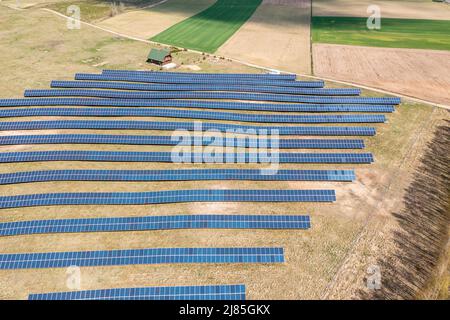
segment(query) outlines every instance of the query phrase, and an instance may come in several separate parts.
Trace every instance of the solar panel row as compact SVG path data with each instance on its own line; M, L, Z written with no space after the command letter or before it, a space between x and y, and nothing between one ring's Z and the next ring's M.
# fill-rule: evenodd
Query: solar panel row
M260 152L256 153L218 153L212 154L208 153L174 152L132 152L98 151L82 151L78 150L68 151L41 151L19 152L4 152L0 153L0 163L30 162L45 161L94 161L117 162L160 162L183 163L369 163L373 162L373 157L371 153L279 153L273 150L271 153Z
M123 192L101 193L67 193L35 194L11 196L0 196L0 208L13 208L37 206L64 205L133 205L194 202L334 202L336 198L334 190L228 190L216 190L212 189L206 190L178 190L147 192Z
M173 107L188 108L211 109L239 110L258 111L291 112L390 112L395 110L394 106L390 105L358 104L280 104L265 103L233 102L187 100L172 100L150 99L110 99L88 98L26 98L24 99L0 99L0 107L40 106L92 106L101 107L105 106L116 107Z
M183 263L279 263L284 262L283 248L263 248L160 248L142 249L98 251L64 252L30 253L10 254L0 254L0 269L20 269L43 268L59 268L73 266L85 267L86 266L100 266L123 265L146 264Z
M102 74L110 74L132 75L153 76L166 77L170 78L179 77L183 77L195 79L198 78L203 78L212 79L216 78L247 79L278 79L276 80L295 81L297 76L294 74L276 74L262 73L258 74L240 73L202 73L180 72L173 72L151 71L127 70L114 70L106 69L102 70Z
M148 83L197 84L219 84L242 85L280 86L285 87L299 87L322 88L324 85L323 81L289 81L273 79L233 79L221 78L215 79L197 78L195 79L183 77L168 77L141 75L102 74L91 74L77 73L75 76L75 80L89 80L112 81L143 82Z
M245 300L245 285L206 285L204 286L187 286L163 287L120 288L95 290L89 290L66 292L40 293L36 294L30 294L27 300Z
M216 99L239 100L266 101L306 103L342 104L382 104L395 105L400 103L400 99L392 97L340 97L318 96L305 96L293 95L271 94L238 93L226 92L192 92L188 91L170 92L137 92L123 91L101 90L77 89L38 89L34 90L25 90L24 97L62 97L77 96L94 97L111 98L134 99Z
M156 230L187 229L301 229L306 229L310 228L310 217L299 215L285 215L281 216L273 215L177 215L173 216L155 216L133 217L107 218L68 219L52 220L42 220L24 221L0 223L0 236L7 236L31 234L68 233L99 232L114 232L133 231Z
M269 137L251 136L247 138L231 137L225 137L195 136L187 138L183 135L165 136L104 135L96 134L53 134L51 135L34 135L0 136L0 145L48 144L116 144L139 145L193 145L233 147L258 148L275 148L286 149L290 148L307 149L360 149L364 148L364 141L360 139L284 139L273 141Z
M5 173L0 174L0 184L11 184L35 182L56 181L182 181L205 180L244 180L267 181L351 181L355 180L355 174L353 170L278 170L275 172L264 172L264 170L246 169L187 169L185 170L57 170Z
M248 122L275 123L383 123L386 119L384 115L373 114L335 115L270 115L248 114L224 112L199 111L157 108L141 109L131 108L22 108L14 109L0 110L0 118L11 117L50 116L70 116L85 117L89 116L104 117L150 117L183 118Z
M315 126L258 126L240 125L224 123L182 122L165 122L120 120L122 121L98 120L49 120L45 121L0 122L0 130L6 131L19 130L34 130L57 129L93 129L116 130L122 129L129 130L155 130L170 131L175 130L198 131L217 130L229 133L238 132L251 135L262 134L296 135L317 136L373 136L376 132L375 128L369 127L361 127L325 126L321 127Z
M109 89L129 90L150 91L222 91L245 92L266 93L289 94L305 95L334 96L359 95L362 91L359 89L354 89L340 88L336 89L330 88L307 88L285 87L263 86L252 86L213 84L206 85L206 84L139 84L123 82L97 81L54 81L51 82L51 88L86 88Z

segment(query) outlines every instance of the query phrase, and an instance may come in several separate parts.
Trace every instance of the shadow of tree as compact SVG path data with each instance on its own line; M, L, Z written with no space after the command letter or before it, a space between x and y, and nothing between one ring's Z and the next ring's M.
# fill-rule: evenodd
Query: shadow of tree
M401 228L394 234L395 248L391 255L380 258L377 263L381 270L381 289L368 292L360 289L358 296L362 299L414 299L428 283L436 270L442 253L448 241L448 229L450 221L450 122L446 120L444 125L437 127L432 140L427 146L426 152L422 158L420 166L416 169L414 181L407 189L404 198L404 210L392 213Z

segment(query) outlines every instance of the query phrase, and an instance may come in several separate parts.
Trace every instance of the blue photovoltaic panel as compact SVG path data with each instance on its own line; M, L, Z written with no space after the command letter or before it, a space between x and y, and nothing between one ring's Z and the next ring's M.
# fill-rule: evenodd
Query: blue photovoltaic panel
M357 104L284 104L240 102L207 101L187 100L138 99L111 99L89 98L26 98L24 99L0 99L0 107L40 106L89 106L102 107L106 106L117 107L165 107L188 108L211 109L258 111L289 112L388 112L392 112L396 109L391 105Z
M121 288L94 290L90 290L66 292L41 293L29 295L28 300L245 300L245 285L216 285L194 286L155 287L127 288Z
M123 82L97 81L51 81L51 88L86 88L132 90L147 91L222 91L245 92L266 93L289 94L305 95L336 96L359 95L362 91L359 89L335 88L305 88L287 87L259 86L255 85L253 86L210 84L209 85L203 84L140 84Z
M277 263L284 262L283 248L153 248L149 249L114 250L106 251L57 252L35 253L5 254L0 254L0 269L20 269L43 268L60 268L72 266L77 266L81 267L90 266L103 266L122 265L145 264L182 263Z
M287 87L299 87L320 88L324 86L324 81L293 81L266 79L234 79L220 78L216 79L196 78L196 79L184 77L172 77L152 75L153 76L130 75L108 74L89 74L77 73L75 76L75 80L88 80L111 81L141 82L148 83L185 84L219 84L242 85L278 86Z
M42 220L24 221L0 223L0 236L9 236L31 234L66 233L105 232L137 231L154 230L191 229L310 229L310 217L303 215L285 215L281 216L275 215L176 215L174 216L158 216L95 218L74 219Z
M296 81L296 74L276 74L262 73L258 74L244 73L202 73L180 72L173 72L151 71L129 70L112 70L106 69L102 70L102 74L110 74L130 75L147 76L174 77L200 78L205 78L212 79L217 78L246 79L246 78L253 79L270 79L275 80Z
M373 157L371 153L278 153L274 150L270 150L268 155L261 153L218 153L214 154L204 153L200 153L152 152L93 151L83 151L77 150L69 151L66 150L62 151L41 151L19 152L0 152L0 163L34 162L43 161L92 161L115 162L160 162L183 163L273 163L366 163L373 163Z
M212 189L202 190L179 190L148 192L123 192L101 193L67 193L35 194L11 196L0 196L0 208L10 208L59 205L136 205L192 202L334 202L336 198L334 190L228 190L216 190Z
M383 123L386 119L385 115L375 114L328 115L265 115L224 112L202 111L156 108L139 109L133 108L22 108L14 109L0 110L0 117L18 117L41 116L75 116L84 117L88 116L103 117L150 117L183 118L217 120L248 122L277 123Z
M395 105L400 103L400 99L392 97L340 97L318 96L304 96L294 95L272 94L239 93L225 92L147 92L137 92L123 91L101 90L77 89L39 89L35 90L25 90L24 97L52 97L77 96L94 97L111 98L134 99L220 99L239 100L270 101L285 102L339 104L343 103L358 104L382 104Z
M174 130L199 131L205 131L213 129L221 131L232 132L243 132L252 135L266 133L264 134L295 135L318 136L373 136L376 132L375 128L371 127L356 127L352 126L348 127L340 126L336 127L330 126L254 126L219 123L179 122L134 121L130 120L121 121L113 120L49 120L45 121L0 122L0 130L6 131L19 130L34 130L57 129L91 129L114 130L155 130L170 131Z
M0 136L0 145L46 144L116 144L139 145L189 145L218 146L254 148L258 147L265 148L273 148L288 149L292 148L303 149L360 149L364 148L364 141L360 139L280 139L272 140L269 135L265 138L258 136L253 136L248 138L230 137L218 137L214 138L206 136L205 137L199 136L187 137L186 135L160 136L154 136L142 135L138 136L128 135L111 135L89 134L54 134L50 135L32 135Z
M0 174L0 184L11 184L35 182L58 181L180 181L203 180L244 180L267 181L355 181L355 174L353 170L278 170L270 174L264 174L264 170L250 169L186 169L184 170L56 170L6 173Z

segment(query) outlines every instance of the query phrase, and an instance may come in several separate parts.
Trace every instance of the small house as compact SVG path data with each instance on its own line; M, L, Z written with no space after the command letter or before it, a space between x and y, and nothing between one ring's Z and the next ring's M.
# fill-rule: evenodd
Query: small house
M171 62L172 61L172 57L170 53L170 50L166 49L151 49L147 59L147 62L152 63L159 65L163 65Z

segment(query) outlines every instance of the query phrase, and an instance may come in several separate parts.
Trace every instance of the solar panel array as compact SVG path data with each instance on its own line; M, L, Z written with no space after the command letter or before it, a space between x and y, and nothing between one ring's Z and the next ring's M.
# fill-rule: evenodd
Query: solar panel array
M284 254L282 248L247 248L160 248L121 250L99 251L61 252L31 253L9 254L0 254L0 269L20 269L43 268L60 268L72 266L77 266L81 267L92 266L130 265L143 264L189 263L279 263L284 262Z
M284 104L263 103L235 102L212 101L190 100L124 99L110 99L88 98L27 98L23 99L0 99L0 107L7 107L34 106L92 106L101 107L105 106L124 107L170 107L189 108L212 109L258 111L291 112L385 112L389 113L395 110L394 106L390 105L360 104Z
M400 103L399 98L381 97L358 97L316 96L306 96L292 95L252 93L216 92L192 92L188 91L170 92L138 92L122 91L100 90L76 89L38 89L34 90L25 90L24 97L64 97L75 96L94 97L109 98L132 99L221 99L242 100L263 101L284 102L336 104L382 104L395 105Z
M273 152L269 155L262 152L244 153L218 153L214 154L200 153L189 153L177 154L174 152L127 152L105 151L84 151L74 150L72 151L42 151L20 152L4 152L0 153L0 163L28 162L47 161L98 161L121 162L149 162L190 163L268 163L276 157L279 163L369 163L373 162L373 157L371 153L281 153Z
M173 130L200 131L215 130L231 132L232 131L250 134L276 133L280 135L295 135L318 136L373 136L376 132L375 128L369 127L358 127L354 126L348 127L339 127L326 126L322 127L316 126L253 126L219 123L173 122L139 121L123 120L119 121L97 120L48 120L46 121L0 122L0 130L6 131L17 130L34 130L57 129L92 129L115 130L125 129L128 130L154 130L169 131Z
M198 78L194 79L186 77L149 76L145 75L144 76L138 75L98 74L91 74L77 73L75 76L75 80L89 80L112 81L142 82L149 83L198 84L218 84L241 85L253 85L270 86L293 87L320 88L324 86L324 81L289 81L273 79L254 79L244 78L238 79L220 78L216 79Z
M334 190L250 190L214 189L198 190L193 189L189 190L178 190L147 192L131 192L67 193L34 194L14 196L0 196L0 209L5 208L13 208L39 206L64 205L132 205L155 204L190 202L334 202L336 198Z
M195 136L188 139L181 139L181 136L152 136L142 135L138 136L132 135L111 135L89 134L54 134L50 135L29 135L7 136L0 136L0 145L51 144L115 144L138 145L180 145L229 146L235 146L249 148L263 147L266 148L277 147L281 149L288 149L292 148L303 149L360 149L364 148L364 141L360 139L282 139L272 143L272 139L254 136L247 138L231 137L205 137Z
M266 73L262 74L236 73L229 74L219 73L203 73L177 72L149 71L127 70L112 70L106 69L101 72L104 74L135 75L148 76L152 76L172 78L177 77L193 79L198 79L196 78L205 79L215 79L213 78L225 79L229 78L234 79L271 79L291 81L296 81L296 74L270 74Z
M133 217L107 218L70 219L50 220L40 220L0 223L0 236L7 236L31 234L66 233L97 232L113 232L155 230L186 229L306 229L310 228L310 220L309 216L297 215L284 215L280 216L276 215L177 215L173 216L155 216Z
M45 293L35 294L30 294L27 300L245 300L245 285L208 285L206 286L187 286L163 287L120 288L96 290L89 290L66 292Z
M109 89L129 90L152 91L224 91L247 92L272 93L307 95L319 95L323 96L332 95L342 96L351 95L359 95L362 91L359 89L338 89L282 87L266 86L251 86L233 85L211 84L208 85L200 84L139 84L122 82L98 81L51 81L51 88L86 88Z
M296 76L291 74L221 74L104 70L102 74L75 74L75 81L52 81L51 87L58 89L26 90L23 99L0 99L0 118L53 116L64 117L151 117L201 119L246 122L279 123L278 127L220 123L118 120L72 120L0 121L1 131L64 129L195 131L219 130L228 132L225 139L214 134L187 139L180 136L74 134L0 135L0 145L51 144L79 144L233 146L249 148L312 149L363 149L364 141L360 139L290 139L272 140L270 135L334 136L374 136L375 128L364 126L292 126L291 123L384 123L386 115L354 113L392 113L401 99L394 97L360 97L361 90L352 88L324 88L324 81L296 81ZM14 221L0 223L0 236L8 236L59 233L115 232L185 229L307 229L311 227L310 217L302 215L179 215ZM99 266L176 263L284 263L284 248L155 248L122 250L0 254L0 269L60 268L71 266ZM67 205L134 205L191 202L334 202L336 198L335 190L269 190L192 189L142 192L98 192L52 193L0 196L0 209L38 206ZM355 170L312 170L200 169L160 170L52 170L4 173L0 174L0 185L39 182L62 181L190 181L213 180L286 181L355 181ZM227 153L139 152L66 150L58 151L0 152L0 163L47 161L166 162L175 163L308 163L368 164L374 161L372 153L280 153L276 151L231 153ZM185 300L208 299L245 299L245 285L123 288L112 289L30 294L29 300L54 299L84 300L131 299ZM267 111L321 113L312 115L262 114ZM240 110L244 113L202 111L204 109ZM192 108L201 110L186 110L173 108ZM324 114L329 112L350 114Z
M185 110L156 108L146 109L120 108L22 108L14 109L0 110L0 117L18 117L41 116L67 116L88 117L92 116L97 117L103 116L104 117L150 117L183 118L217 120L248 122L281 123L382 123L386 120L384 115L362 115L358 114L350 115L272 115L246 114L226 112L197 111Z
M184 181L207 180L240 180L263 181L354 181L355 175L354 170L278 170L273 173L268 171L252 169L186 169L182 170L55 170L7 173L0 174L0 184L12 184L36 182L57 181Z

